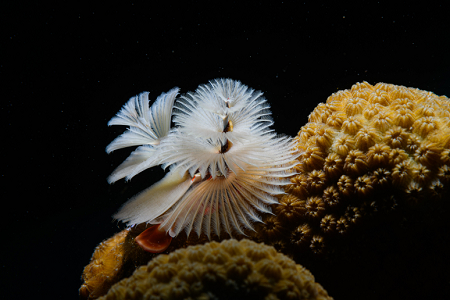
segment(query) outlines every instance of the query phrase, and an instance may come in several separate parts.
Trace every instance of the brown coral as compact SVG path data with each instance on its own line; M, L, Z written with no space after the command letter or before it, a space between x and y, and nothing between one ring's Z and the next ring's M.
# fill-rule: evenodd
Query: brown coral
M279 253L272 247L258 244L248 240L227 240L220 243L214 242L178 250L168 255L160 255L144 266L137 269L131 277L125 279L114 285L102 299L157 299L259 299L331 299L321 285L315 282L312 274L306 269ZM313 238L315 247L319 250L322 246L320 236L317 239Z

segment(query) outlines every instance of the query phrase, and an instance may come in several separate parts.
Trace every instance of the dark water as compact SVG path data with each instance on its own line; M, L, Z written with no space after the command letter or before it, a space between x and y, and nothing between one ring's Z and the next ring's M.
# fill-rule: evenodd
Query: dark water
M78 5L67 6L2 4L0 10L3 33L1 40L2 116L3 129L2 164L3 242L2 271L8 278L5 290L20 299L33 295L38 298L76 298L82 270L89 260L95 246L124 226L112 222L111 216L124 201L163 176L161 169L148 170L128 183L121 181L109 186L105 178L128 154L130 150L119 150L108 156L104 150L105 146L124 129L117 127L107 128L107 122L132 95L148 90L153 98L177 85L184 92L195 90L198 85L219 77L238 79L250 87L263 91L271 106L277 132L294 136L307 121L307 116L319 102L324 102L331 93L365 80L372 84L380 81L419 88L450 96L450 59L448 53L449 24L443 6L394 6L388 2L347 6L340 2L331 6L309 3L289 4L272 0L271 5L259 4L220 3L217 7L186 4L148 5L144 6L127 2L120 5ZM337 300L349 295L356 298L356 293L346 294L345 289L352 289L352 283L326 288ZM414 297L418 294L402 280L404 297ZM368 292L372 298L389 297L375 287ZM438 296L445 292L438 288L429 292ZM334 282L323 276L324 281Z

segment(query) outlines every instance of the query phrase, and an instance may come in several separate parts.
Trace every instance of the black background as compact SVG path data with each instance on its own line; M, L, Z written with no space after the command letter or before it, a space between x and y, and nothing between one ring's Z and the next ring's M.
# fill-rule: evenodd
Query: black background
M330 94L364 80L374 84L380 81L433 91L439 95L450 95L449 18L444 7L421 3L397 6L387 1L351 5L338 1L330 5L318 1L257 3L221 2L145 5L124 1L120 5L110 4L1 4L1 57L2 187L2 262L3 292L16 298L77 299L83 267L87 264L96 245L125 226L112 222L111 215L129 198L161 177L164 172L157 168L146 171L127 183L123 181L108 186L106 179L109 173L127 157L132 149L118 150L107 156L104 150L107 144L126 128L107 127L107 123L129 98L143 91L149 91L151 99L177 85L185 93L215 78L226 77L237 79L255 89L263 91L271 105L276 132L294 136L307 121L307 116L319 102L324 102ZM327 291L337 299L345 299L345 289L352 289L352 283L342 279L342 288ZM378 287L366 293L387 297ZM404 297L414 298L414 289Z

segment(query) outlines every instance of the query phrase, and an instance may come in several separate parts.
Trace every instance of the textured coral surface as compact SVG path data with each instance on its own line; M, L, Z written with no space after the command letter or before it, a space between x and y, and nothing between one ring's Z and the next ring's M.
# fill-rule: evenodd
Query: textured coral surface
M399 210L405 215L410 209L420 214L421 209L437 208L448 193L450 181L450 102L448 98L417 89L381 83L374 85L364 82L353 85L351 89L340 91L330 96L325 103L319 104L309 116L309 123L302 127L297 137L297 150L304 152L298 159L301 164L296 167L297 174L291 180L292 184L286 188L287 194L282 197L279 205L274 207L275 215L267 217L255 236L260 240L277 245L281 248L288 247L291 253L308 248L317 254L329 250L327 244L335 245L332 241L348 234L375 218L384 218Z
M83 271L82 278L84 282L79 291L81 298L87 299L90 297L94 299L106 293L112 284L119 280L119 271L122 265L122 245L128 233L128 230L123 230L112 237L100 243L96 248L90 262Z
M106 295L99 299L225 299L331 299L321 285L315 282L312 273L285 256L279 253L272 247L260 244L247 240L227 240L220 243L214 242L178 250L168 255L160 255L152 260L148 264L137 269L132 276L121 281L112 287Z

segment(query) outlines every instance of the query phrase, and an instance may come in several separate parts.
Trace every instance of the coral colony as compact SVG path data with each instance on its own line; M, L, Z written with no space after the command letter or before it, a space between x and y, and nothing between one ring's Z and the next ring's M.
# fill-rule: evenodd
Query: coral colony
M245 230L254 230L253 222L263 222L258 212L271 213L270 205L278 202L276 195L284 194L283 186L290 183L293 168L298 162L292 138L280 137L269 128L273 123L269 105L261 92L252 90L240 82L229 79L216 79L205 85L200 85L195 93L188 93L177 98L179 89L175 88L159 96L149 108L149 92L131 98L108 124L129 126L128 130L113 141L106 149L108 153L120 148L139 146L107 179L111 183L123 178L129 179L146 169L159 165L170 170L165 177L131 199L114 215L115 219L125 222L130 226L142 223L154 224L135 239L145 251L156 253L164 251L169 246L171 239L184 230L188 236L194 230L199 236L202 232L209 238L214 234L218 236L224 231L231 236L235 232L245 236ZM172 116L175 126L171 127Z
M134 274L127 280L122 280L111 288L106 296L100 299L123 299L125 294L128 299L233 299L243 299L242 295L249 299L291 299L332 300L325 289L315 281L314 277L309 271L282 254L277 252L274 248L245 239L240 241L229 239L219 243L213 242L177 250L168 255L158 255L146 268L138 268Z
M419 207L433 200L444 199L450 185L450 102L446 96L438 96L430 92L391 84L379 83L374 85L364 82L353 85L350 90L339 91L329 97L325 103L320 103L309 116L309 122L302 127L295 139L295 147L301 154L297 160L301 163L295 167L296 173L291 179L292 184L287 186L279 204L274 209L274 215L263 219L264 223L258 230L258 234L266 244L274 244L281 241L291 246L294 253L303 248L309 248L315 253L321 253L333 243L325 243L334 237L346 235L372 217L380 218L402 207Z

